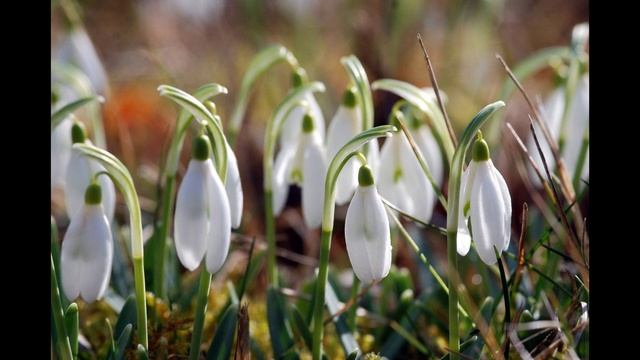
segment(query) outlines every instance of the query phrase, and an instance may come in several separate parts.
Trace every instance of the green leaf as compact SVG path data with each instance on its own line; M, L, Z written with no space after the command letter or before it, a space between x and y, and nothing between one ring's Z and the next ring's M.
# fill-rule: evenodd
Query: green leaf
M289 319L282 296L276 288L269 286L267 290L267 317L269 330L273 352L276 359L282 359L280 358L290 359L299 358L295 353L288 353L294 346L291 328L289 323Z
M238 95L230 121L229 128L229 136L232 146L235 141L235 138L241 126L246 110L250 93L253 85L259 76L268 70L272 66L282 61L286 61L293 68L298 67L298 62L294 55L286 48L281 45L273 45L259 52L252 60L244 75Z
M74 359L77 358L78 350L79 319L78 312L78 308L76 302L70 304L65 313L64 318L64 323L65 327L69 340L73 357Z
M53 216L51 216L51 254L53 261L56 274L56 279L61 279L60 274L60 247L58 235L58 230L56 222ZM58 290L60 295L60 299L62 307L65 308L69 305L69 301L64 293L62 286L58 286Z
M136 304L135 297L132 295L127 298L127 299L124 305L121 310L115 325L114 332L114 336L120 337L126 326L130 324L134 326L136 325Z
M129 344L131 340L132 331L133 327L132 324L127 324L123 329L121 333L116 342L116 350L115 354L111 353L109 355L109 360L120 360L124 359L125 351Z
M61 123L64 118L71 113L81 107L93 101L103 102L104 98L101 96L88 96L74 101L64 106L55 112L51 116L51 132Z
M420 305L427 299L427 295L424 291L417 300L412 303L399 323L400 327L405 330L403 333L399 333L395 327L394 331L382 344L380 350L380 355L391 359L395 359L399 357L399 353L408 339L404 335L408 332L413 331L411 322L416 320L420 314L421 310Z
M139 344L138 344L136 353L139 360L149 360L148 354L146 350L143 345Z
M222 319L219 323L207 355L207 360L224 360L229 359L234 342L234 338L238 315L238 304L232 304L224 313Z
M302 315L296 306L292 306L293 323L297 333L303 339L305 344L310 351L312 351L312 335L307 324L304 319Z

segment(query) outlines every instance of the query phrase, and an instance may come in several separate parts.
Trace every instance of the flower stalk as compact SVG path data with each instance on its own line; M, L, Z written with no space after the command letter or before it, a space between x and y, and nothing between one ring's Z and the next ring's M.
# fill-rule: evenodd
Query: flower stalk
M320 249L319 270L314 292L313 317L313 329L312 346L313 360L320 360L322 356L322 349L321 347L324 329L322 316L325 303L325 293L328 276L328 268L334 217L336 191L335 187L338 176L343 167L355 151L369 141L381 137L386 137L397 131L395 127L388 125L373 128L362 132L342 147L331 161L325 179L325 188L323 206L322 229Z

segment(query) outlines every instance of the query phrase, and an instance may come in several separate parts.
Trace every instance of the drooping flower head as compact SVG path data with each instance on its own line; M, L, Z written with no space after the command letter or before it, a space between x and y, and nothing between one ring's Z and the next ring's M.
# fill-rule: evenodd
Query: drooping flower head
M312 117L317 135L322 142L324 142L325 136L325 120L321 109L317 102L313 93L309 92L302 98L308 103L308 110L303 107L297 107L291 111L287 118L283 120L282 130L279 139L279 144L282 149L288 147L295 147L299 139L302 134L300 130L301 129L302 121L308 111ZM309 81L305 70L300 66L292 73L292 84L294 88L300 87Z
M83 203L77 216L71 218L70 224L62 243L61 254L61 280L63 289L68 299L73 300L80 296L87 302L92 302L102 297L108 285L110 278L113 254L113 246L111 229L102 204L102 196L101 185L97 182L92 182L86 189Z
M511 219L512 213L510 193L503 177L493 164L490 158L489 147L479 131L478 136L472 147L472 160L467 168L463 173L461 181L458 221L457 250L462 257L468 253L472 237L475 242L478 254L484 263L491 265L497 261L494 248L500 253L509 246L511 231Z
M435 192L428 179L424 174L418 162L404 133L400 133L387 139L381 151L380 162L380 168L378 172L379 190L381 195L404 212L426 223L430 220L436 200Z
M345 144L355 136L362 131L362 115L360 109L357 104L356 90L354 86L345 91L340 105L329 126L327 137L327 150L328 160L332 159ZM357 186L357 160L352 158L344 167L338 177L336 185L336 204L340 205L344 204L350 200Z
M177 255L181 262L190 272L197 268L206 254L206 268L211 273L217 272L222 266L229 252L231 228L231 215L229 202L223 185L210 157L211 151L211 144L205 135L195 138L192 147L192 157L177 195L175 215L175 242Z
M95 175L101 172L106 172L105 168L96 161L82 155L80 151L76 149L72 149L66 172L65 185L65 205L70 218L74 217L80 210L84 202L84 191L91 183ZM102 189L102 204L106 215L110 222L112 221L115 209L115 186L109 177L105 176L101 176L98 180ZM70 136L72 144L90 142L87 138L85 129L81 122L74 121L71 127L71 132Z
M391 264L392 250L390 239L390 231L388 217L375 185L373 173L370 167L363 165L358 171L358 185L347 211L345 222L345 239L348 255L355 274L362 283L366 284L383 279L389 272Z
M288 147L282 148L276 158L274 169L274 214L278 215L283 209L288 193L288 185L295 184L302 188L302 205L305 224L310 228L316 228L321 225L322 217L322 209L324 194L324 184L327 168L327 164L325 152L322 142L316 130L312 114L306 113L301 124L302 134L298 140L296 147Z

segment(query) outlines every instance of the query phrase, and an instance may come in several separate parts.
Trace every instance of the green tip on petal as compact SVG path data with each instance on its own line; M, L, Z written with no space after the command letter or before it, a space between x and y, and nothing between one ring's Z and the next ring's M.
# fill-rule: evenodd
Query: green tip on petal
M205 135L201 135L194 139L192 147L192 158L197 160L204 161L209 159L210 154L211 150L211 146L208 137Z
M86 139L86 131L83 124L81 122L75 121L74 122L72 126L71 133L72 142L73 144L80 143L84 143Z
M367 165L364 165L360 167L358 174L358 182L361 187L371 186L375 183L373 175L371 168Z
M55 104L58 100L59 98L58 92L54 90L52 90L51 93L51 104Z
M482 161L486 161L490 159L490 155L489 148L487 142L483 139L482 134L479 130L476 137L476 140L473 145L472 152L472 160L478 162Z
M344 92L342 99L342 105L348 108L354 108L357 104L357 100L356 89L355 87L351 87Z
M96 182L92 182L87 188L85 192L85 203L91 205L95 205L100 203L102 198L102 193L100 185Z
M304 116L302 123L302 128L304 133L311 133L314 129L314 124L313 117L310 113L306 113Z
M293 73L292 76L292 84L294 88L301 86L308 81L308 77L306 71L301 67L297 67Z

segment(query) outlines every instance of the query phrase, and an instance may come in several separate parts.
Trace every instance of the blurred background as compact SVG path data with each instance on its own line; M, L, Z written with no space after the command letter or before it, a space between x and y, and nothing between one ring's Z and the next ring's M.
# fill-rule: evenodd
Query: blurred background
M568 46L575 24L589 21L588 0L480 0L476 1L360 0L337 1L287 0L257 1L190 0L104 1L79 0L75 9L104 67L106 78L93 85L107 98L102 108L107 149L123 161L134 177L147 224L152 224L157 206L160 174L177 115L176 105L158 95L157 86L168 83L191 93L205 83L216 82L227 87L230 94L216 97L217 110L225 122L230 117L244 73L254 55L269 45L279 43L291 50L312 79L323 82L328 90L316 96L328 124L336 110L349 79L339 58L353 53L362 61L370 81L385 78L395 78L422 87L431 85L416 34L421 33L431 58L440 88L448 96L447 109L457 135L483 106L499 99L501 87L507 76L495 55L500 54L512 68L521 61L540 49L553 46ZM239 163L245 198L241 244L254 235L263 242L264 226L262 179L262 152L265 122L291 87L291 69L281 63L270 70L256 82L235 148ZM317 256L318 233L305 229L300 210L300 191L292 188L287 208L278 219L278 237L282 267L292 286L311 275ZM492 149L492 157L510 185L514 207L514 226L519 226L520 204L530 198L505 148ZM64 58L69 23L60 6L51 6L51 58ZM513 93L503 114L524 140L528 134L527 107L519 93ZM531 96L544 97L554 86L554 71L546 69L523 82ZM342 232L345 206L336 210L337 220L332 251L332 264L348 265ZM390 108L398 98L390 93L377 91L373 93L376 125L387 123ZM434 256L434 262L442 270L446 259L445 241L427 231L424 238ZM243 251L231 253L224 271L245 271L241 261L236 265L233 258L246 258ZM416 267L410 252L399 249L396 266ZM178 179L178 185L187 165L190 141L188 136ZM438 205L432 222L442 227L445 222L443 209ZM127 223L127 215L123 202L118 201L117 216L120 223Z

